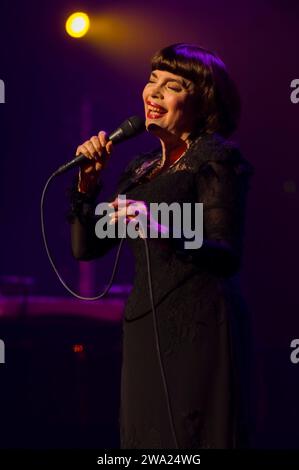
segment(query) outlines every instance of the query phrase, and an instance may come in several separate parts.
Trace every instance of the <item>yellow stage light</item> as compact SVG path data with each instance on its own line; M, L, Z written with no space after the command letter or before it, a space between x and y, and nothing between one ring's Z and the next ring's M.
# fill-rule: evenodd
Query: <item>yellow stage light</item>
M90 25L90 21L88 16L86 13L80 12L76 12L69 16L66 22L66 23L65 27L68 34L72 37L78 38L82 37L86 34L88 30Z

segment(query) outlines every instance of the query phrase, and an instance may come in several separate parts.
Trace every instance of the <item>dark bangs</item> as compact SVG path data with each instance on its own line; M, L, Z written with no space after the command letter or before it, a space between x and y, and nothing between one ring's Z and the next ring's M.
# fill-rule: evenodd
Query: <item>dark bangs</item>
M196 45L180 43L163 48L154 55L151 62L151 69L167 71L181 76L193 82L195 86L196 94L196 98L198 102L199 118L196 130L205 133L212 133L216 132L225 137L230 136L237 127L240 115L240 98L235 84L229 75L223 62L215 53Z

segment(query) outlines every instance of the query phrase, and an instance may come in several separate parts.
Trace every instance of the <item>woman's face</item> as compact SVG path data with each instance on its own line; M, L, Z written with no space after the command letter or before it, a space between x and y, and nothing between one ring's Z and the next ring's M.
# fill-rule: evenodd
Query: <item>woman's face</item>
M195 90L194 83L180 76L167 71L154 70L151 74L148 82L143 91L143 98L145 110L146 123L146 127L149 131L162 138L167 138L171 134L185 140L194 129L198 113L196 107Z

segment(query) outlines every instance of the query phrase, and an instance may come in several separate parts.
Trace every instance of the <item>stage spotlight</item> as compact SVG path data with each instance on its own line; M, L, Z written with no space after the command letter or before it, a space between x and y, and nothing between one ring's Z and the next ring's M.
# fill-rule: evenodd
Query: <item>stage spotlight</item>
M90 21L88 16L86 13L80 12L76 12L69 16L66 22L66 23L65 27L68 34L72 37L78 38L82 37L86 34L88 30L90 25Z

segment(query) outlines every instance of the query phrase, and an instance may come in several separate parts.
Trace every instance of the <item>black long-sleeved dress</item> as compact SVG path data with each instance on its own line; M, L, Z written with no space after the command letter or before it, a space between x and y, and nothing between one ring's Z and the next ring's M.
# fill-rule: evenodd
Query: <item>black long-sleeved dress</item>
M246 198L253 167L241 154L236 145L215 134L196 137L184 156L171 167L151 178L150 174L162 158L159 150L140 155L131 162L122 176L111 200L118 194L126 194L127 198L144 201L148 203L203 202L203 246L197 250L183 248L183 239L148 239L151 261L152 281L161 351L169 393L170 404L179 448L233 448L246 446L249 414L248 406L250 331L247 310L239 288L238 273L241 267ZM121 448L174 448L175 444L171 430L158 357L149 292L144 241L140 237L127 240L135 257L135 274L133 288L126 304L123 321L123 346L120 421ZM96 195L77 196L73 196L73 217L71 227L73 254L79 259L91 259L102 255L120 241L116 239L100 240L95 236L93 210Z

